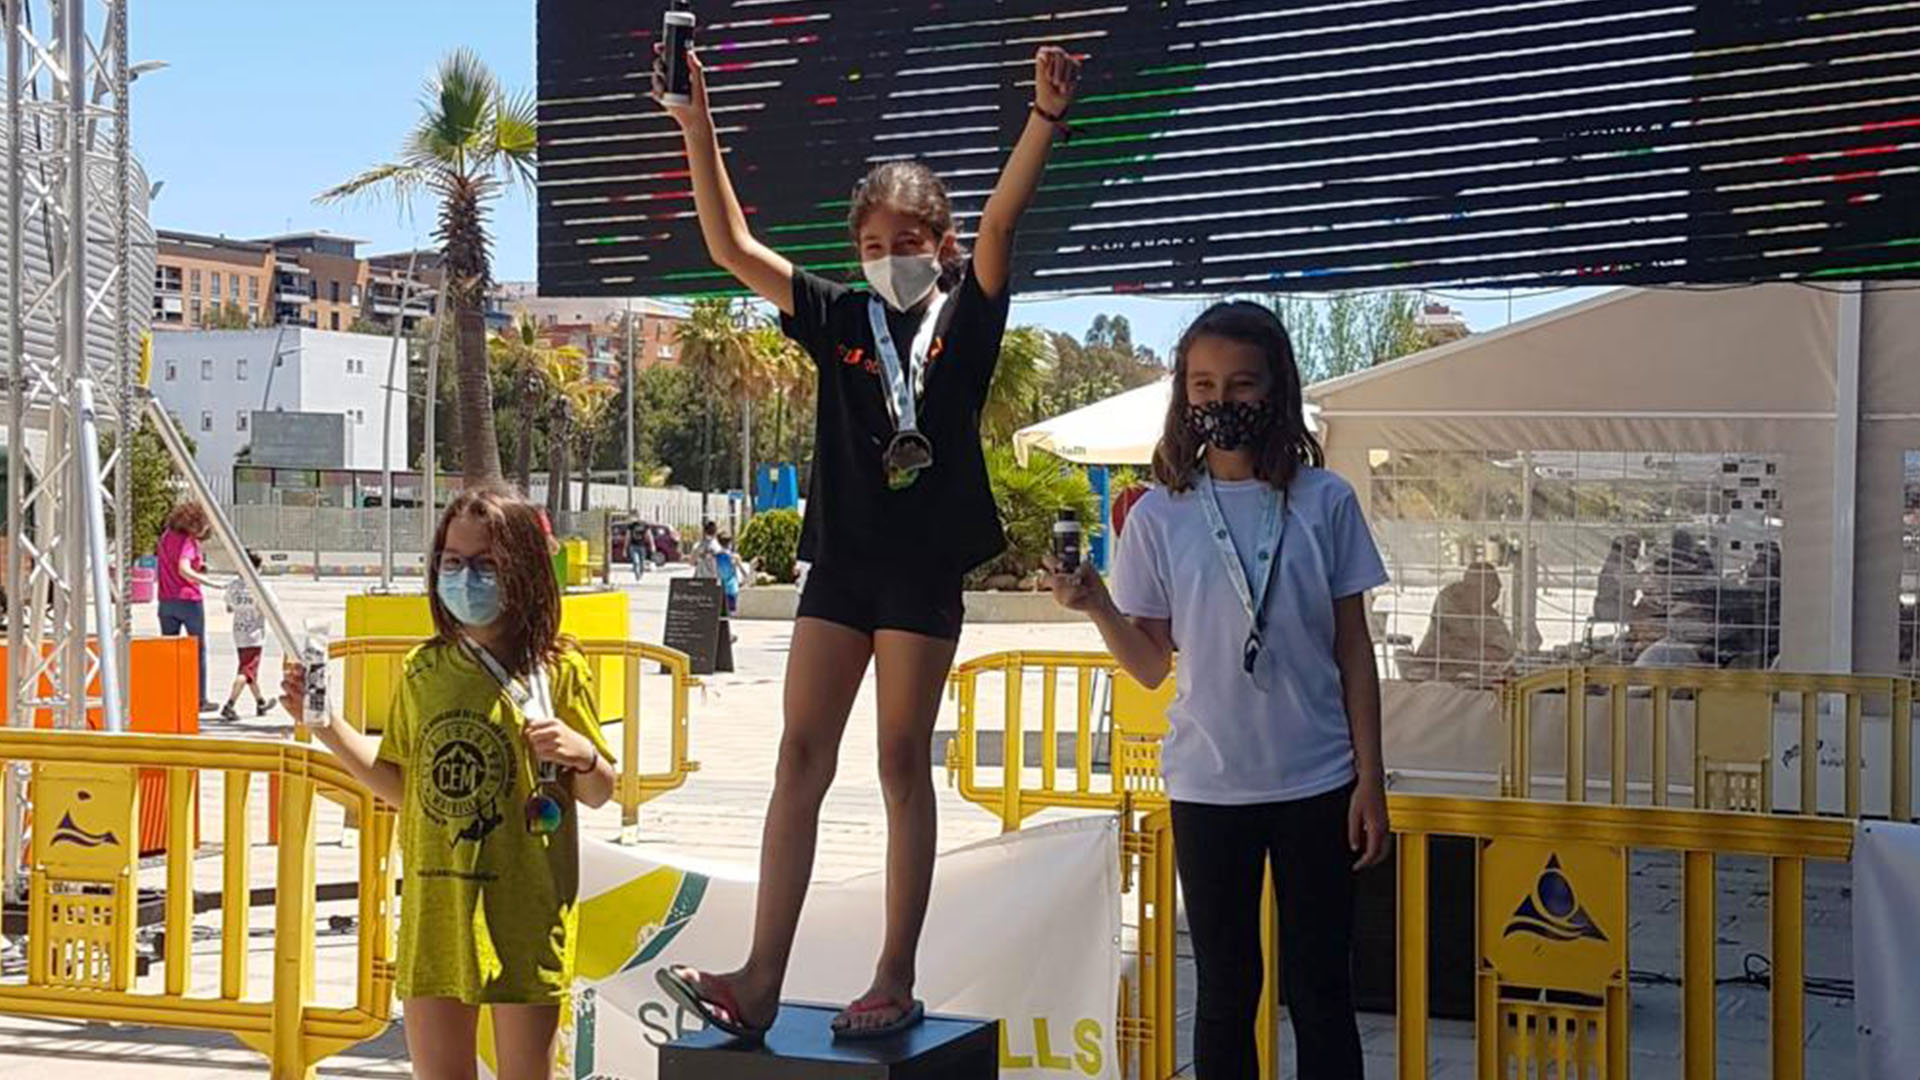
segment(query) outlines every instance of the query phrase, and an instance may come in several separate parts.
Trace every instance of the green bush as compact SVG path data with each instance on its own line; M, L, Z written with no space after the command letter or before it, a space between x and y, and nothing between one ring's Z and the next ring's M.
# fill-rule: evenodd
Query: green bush
M1088 538L1098 529L1099 502L1084 472L1050 455L1032 454L1026 467L1021 467L1010 449L989 445L986 456L990 484L1007 536L1009 549L968 576L967 586L977 589L993 576L1009 575L1024 579L1042 566L1041 560L1052 551L1052 528L1061 509L1070 508L1076 510Z
M793 583L796 579L796 561L802 525L801 515L796 510L782 509L756 514L748 523L738 540L738 551L743 558L752 563L756 571L769 575L778 583Z

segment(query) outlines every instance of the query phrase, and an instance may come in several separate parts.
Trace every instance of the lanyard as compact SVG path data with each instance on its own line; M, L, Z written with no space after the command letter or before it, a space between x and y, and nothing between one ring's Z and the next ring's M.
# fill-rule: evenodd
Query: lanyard
M1243 660L1249 674L1264 644L1265 608L1284 539L1290 493L1276 490L1269 486L1264 491L1262 519L1256 541L1262 545L1256 552L1256 581L1250 581L1225 522L1211 474L1203 466L1195 481L1211 533L1248 620L1249 627ZM1271 547L1265 546L1271 538Z
M905 370L886 319L884 303L877 297L869 297L869 316L887 383L887 405L897 431L917 431L916 398L924 389L927 360L938 318L949 294L936 292L912 341L910 357L911 371Z
M469 636L462 635L462 646L496 681L512 703L525 716L531 703L534 711L547 718L554 714L544 673L536 671L530 681L531 685L509 675L504 668L488 651Z

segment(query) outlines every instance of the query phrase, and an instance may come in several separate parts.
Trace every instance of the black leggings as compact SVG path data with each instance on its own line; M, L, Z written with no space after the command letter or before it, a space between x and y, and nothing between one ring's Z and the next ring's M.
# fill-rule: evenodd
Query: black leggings
M1354 1012L1351 963L1354 914L1354 854L1346 840L1351 784L1331 793L1294 801L1245 806L1222 806L1177 802L1171 806L1177 865L1198 972L1198 995L1194 1039L1197 1080L1258 1080L1255 1022L1264 976L1259 921L1263 869L1271 859L1276 883L1283 996L1294 1032L1299 1080L1363 1080L1362 1056Z

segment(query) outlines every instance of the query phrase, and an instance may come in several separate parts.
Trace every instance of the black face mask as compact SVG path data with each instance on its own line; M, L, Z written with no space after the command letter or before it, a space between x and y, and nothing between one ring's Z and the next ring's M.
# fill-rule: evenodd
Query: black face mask
M1189 407L1187 424L1197 438L1213 448L1228 452L1243 450L1265 438L1275 422L1275 413L1270 401L1218 401Z

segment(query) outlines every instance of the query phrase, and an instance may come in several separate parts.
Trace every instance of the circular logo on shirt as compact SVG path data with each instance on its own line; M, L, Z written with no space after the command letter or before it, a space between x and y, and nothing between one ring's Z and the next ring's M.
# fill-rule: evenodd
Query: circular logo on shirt
M506 733L482 714L458 711L439 715L426 729L422 758L426 763L427 773L419 787L427 811L441 821L474 818L484 811L491 811L497 799L507 794L513 762L512 749Z

